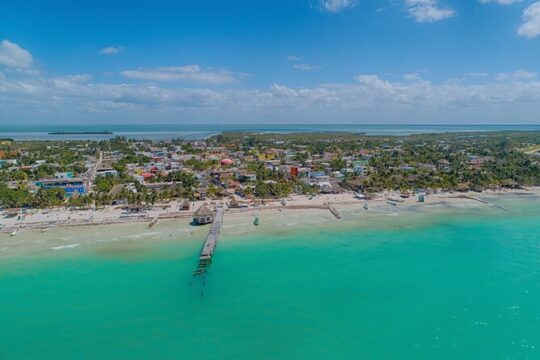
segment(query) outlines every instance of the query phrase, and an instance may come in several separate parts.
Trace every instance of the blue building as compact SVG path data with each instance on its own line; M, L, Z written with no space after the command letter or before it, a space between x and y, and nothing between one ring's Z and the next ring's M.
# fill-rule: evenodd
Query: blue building
M46 190L50 189L61 188L66 192L66 196L71 196L76 193L82 195L86 193L86 188L83 180L79 178L57 178L53 179L47 179L36 182L36 186Z

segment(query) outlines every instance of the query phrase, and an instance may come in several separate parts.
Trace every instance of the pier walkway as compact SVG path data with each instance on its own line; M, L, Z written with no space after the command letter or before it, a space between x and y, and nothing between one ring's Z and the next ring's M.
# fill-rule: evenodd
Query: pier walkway
M197 270L194 271L194 276L200 275L204 275L211 264L212 259L215 249L219 235L223 219L224 210L222 205L220 203L217 208L215 217L208 234L200 255Z
M328 208L330 212L334 215L336 219L341 220L342 218L340 213L333 205L329 204L328 203Z

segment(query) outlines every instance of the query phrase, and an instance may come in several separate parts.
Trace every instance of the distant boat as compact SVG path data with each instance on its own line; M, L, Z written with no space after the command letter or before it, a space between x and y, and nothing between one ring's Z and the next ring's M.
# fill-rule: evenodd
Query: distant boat
M364 210L368 210L368 203L365 203L363 206Z
M390 200L388 200L387 203L393 206L397 206L397 202Z
M255 217L254 221L254 225L257 226L259 225L259 217Z
M40 231L43 233L45 233L49 231L49 228L45 228Z
M11 233L10 232L10 236L16 236L18 234L19 230L17 229L15 230Z

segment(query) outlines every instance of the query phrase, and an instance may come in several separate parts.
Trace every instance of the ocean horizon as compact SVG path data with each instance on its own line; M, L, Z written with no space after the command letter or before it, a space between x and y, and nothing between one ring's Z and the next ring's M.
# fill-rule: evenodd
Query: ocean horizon
M489 125L461 124L457 125L415 124L408 125L390 124L381 125L373 124L283 124L183 124L90 124L53 124L49 125L0 125L0 137L9 138L20 141L29 140L105 140L118 136L136 139L147 139L156 141L179 138L189 140L198 140L227 131L236 131L266 133L339 132L362 133L370 135L404 136L414 134L420 134L454 132L521 131L540 131L540 125L529 124L517 125ZM99 132L101 131L110 131L114 134L68 134L62 135L48 134L52 132Z

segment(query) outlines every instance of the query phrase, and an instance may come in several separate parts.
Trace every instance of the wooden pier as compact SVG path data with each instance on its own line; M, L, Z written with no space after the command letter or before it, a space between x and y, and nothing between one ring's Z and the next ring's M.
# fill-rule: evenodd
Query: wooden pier
M210 230L208 234L200 255L197 270L194 271L194 276L203 275L206 273L211 264L213 255L216 247L222 223L223 219L224 210L222 206L218 205L216 212L215 218L211 226Z
M159 215L156 215L150 223L149 222L148 228L150 228L154 226L158 221L159 219Z
M456 196L453 196L453 198L455 198L466 199L478 202L484 204L488 206L491 206L500 210L504 211L508 211L509 210L505 208L495 204L489 202L485 200L479 199L479 198L467 195L460 195Z
M329 204L328 204L328 208L331 213L337 218L335 219L341 220L342 218L340 213L333 205Z

